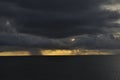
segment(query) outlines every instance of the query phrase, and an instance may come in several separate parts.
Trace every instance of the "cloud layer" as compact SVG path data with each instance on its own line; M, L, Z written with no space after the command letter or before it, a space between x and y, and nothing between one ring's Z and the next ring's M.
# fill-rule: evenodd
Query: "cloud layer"
M91 49L119 49L120 47L120 34L108 34L106 35L102 34L100 35L91 35L93 36L88 35L84 35L73 37L73 39L76 39L74 41L70 41L70 39L72 39L72 37L70 38L66 38L66 41L72 42L70 43L71 47L71 48L76 49L74 48L80 49L78 48Z
M1 10L0 16L3 16L8 17L14 19L19 26L17 29L20 32L33 34L45 36L55 38L67 37L69 36L85 34L92 34L103 33L106 31L103 29L108 28L112 27L117 25L115 24L110 24L110 22L115 20L119 19L120 15L116 12L105 10L103 10L99 7L102 5L108 3L106 2L110 2L110 0L104 1L106 0L68 0L33 0L35 1L31 0L0 0L0 12Z
M42 48L70 48L75 48L104 49L115 49L120 47L120 40L112 39L109 34L109 36L106 36L106 34L111 32L114 28L114 31L119 28L119 25L113 22L119 19L120 15L118 11L112 11L104 9L101 8L102 5L109 4L113 3L112 0L61 0L0 0L0 45L4 45L23 46L34 46ZM73 41L70 41L71 37L72 36L77 40ZM105 34L101 37L97 37L98 34ZM84 34L88 34L86 35L84 37ZM62 39L58 39L59 38L64 38ZM54 38L55 38L57 39L53 39Z
M37 48L38 47L42 49L67 49L70 47L68 46L59 40L54 39L50 39L42 37L35 36L31 35L23 34L0 34L0 39L1 37L0 42L0 46L9 46L24 47L36 47Z

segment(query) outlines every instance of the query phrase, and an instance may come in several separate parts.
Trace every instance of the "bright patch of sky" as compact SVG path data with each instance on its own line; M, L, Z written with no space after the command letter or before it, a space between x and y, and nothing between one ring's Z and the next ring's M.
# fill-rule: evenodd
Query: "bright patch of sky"
M112 4L110 5L102 5L101 8L113 11L119 11L120 13L120 4Z
M120 4L116 3L116 4L104 5L101 6L102 9L104 9L112 11L118 11L120 14ZM112 23L115 23L120 24L120 19L117 20Z

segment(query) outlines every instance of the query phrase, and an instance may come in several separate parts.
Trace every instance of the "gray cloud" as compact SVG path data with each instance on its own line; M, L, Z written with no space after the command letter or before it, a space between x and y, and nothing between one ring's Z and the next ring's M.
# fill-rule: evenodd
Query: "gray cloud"
M71 42L70 47L71 45L71 49L76 49L74 48L80 49L78 48L92 49L119 49L120 47L120 34L119 37L114 37L117 35L115 34L105 34L107 35L102 34L100 35L86 35L76 36L68 38L66 38L66 39L62 41L66 41L65 40L70 42ZM76 40L74 41L70 41L70 39L71 39L73 38Z
M114 38L113 35L104 35L100 37L97 36L99 35L87 35L75 36L67 38L59 39L53 39L42 37L36 36L25 34L0 34L0 45L3 46L14 46L18 47L16 46L21 47L34 47L38 48L38 47L42 49L77 49L81 48L86 49L119 49L120 47L120 38ZM75 41L70 40L72 39L75 39Z
M117 25L115 24L108 24L112 21L119 19L120 16L118 12L116 10L116 12L105 10L101 10L100 6L104 4L107 4L105 3L111 1L109 0L105 1L105 0L68 0L45 0L16 0L18 1L10 0L0 0L0 12L1 10L0 16L10 17L11 18L15 19L17 24L21 26L16 29L20 32L32 34L39 35L56 38L65 37L82 34L92 34L103 33L105 32L104 28L109 28L115 26Z
M5 34L3 33L11 34L15 34L19 32L16 30L16 27L13 22L12 24L12 20L9 19L4 17L2 18L1 16L0 21L0 34Z
M50 39L42 37L34 36L26 34L0 34L0 39L1 37L0 41L0 45L3 46L14 46L18 47L16 46L21 47L36 47L37 48L38 47L42 49L66 49L70 47L68 46L60 41L61 40L51 39Z
M15 22L7 18L3 17L4 18L0 18L0 49L1 51L1 47L6 46L22 47L36 47L36 48L38 47L42 49L59 49L57 48L61 49L59 48L64 49L70 47L60 41L59 39L52 39L39 36L32 35L28 34L25 34L18 32L16 28L18 27L13 25L14 23Z
M36 47L53 49L58 48L76 48L105 49L115 49L120 47L120 43L119 40L114 39L109 36L104 35L101 38L97 37L97 34L103 34L110 33L111 29L118 29L116 28L120 26L117 24L111 22L114 21L120 18L120 14L116 11L103 10L99 7L104 4L109 4L107 3L111 0L104 1L106 0L68 0L58 0L60 1L52 0L4 0L0 0L0 28L0 45L20 46L31 47ZM71 42L70 40L73 35L76 39L76 41ZM64 39L52 39L54 38L62 38ZM88 36L84 36L83 34L88 34ZM65 38L66 37L71 37L69 38ZM12 21L13 23L10 22ZM80 36L75 36L78 35Z

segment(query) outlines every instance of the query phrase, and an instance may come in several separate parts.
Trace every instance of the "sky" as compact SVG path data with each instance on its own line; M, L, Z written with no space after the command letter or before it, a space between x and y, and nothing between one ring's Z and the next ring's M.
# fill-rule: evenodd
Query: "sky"
M53 48L74 48L78 47L98 49L101 48L110 49L119 48L120 44L120 43L118 39L117 40L113 38L112 39L110 35L106 35L109 34L119 32L120 28L120 10L120 5L119 7L120 1L118 0L0 0L0 37L2 37L1 41L0 39L0 44L3 45L17 45L22 46L20 45L29 46L34 46ZM97 37L101 34L103 34L102 37ZM74 42L70 40L74 38ZM11 42L6 40L8 40L11 39ZM17 43L13 43L12 41L16 42ZM103 44L105 45L100 45Z

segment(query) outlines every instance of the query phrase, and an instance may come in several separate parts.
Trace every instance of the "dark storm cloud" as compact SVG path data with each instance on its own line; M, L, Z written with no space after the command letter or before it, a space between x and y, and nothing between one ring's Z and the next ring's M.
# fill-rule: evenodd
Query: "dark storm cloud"
M19 47L36 47L37 48L38 47L42 49L67 49L70 47L58 40L45 38L41 37L35 36L24 34L0 34L0 39L1 37L0 42L0 46L12 46L16 47L14 46Z
M99 48L106 49L115 49L120 47L120 40L114 39L109 36L105 36L105 35L100 38L96 36L90 34L104 33L109 32L110 28L116 27L120 26L111 22L114 21L120 18L119 12L115 11L103 10L99 7L104 4L108 4L109 0L105 1L106 0L0 0L0 45L15 46L36 47L53 49L60 48L72 48L70 49L77 48L84 48L101 49ZM73 36L77 39L74 41L70 41L71 38L56 39L52 39L52 37L57 38L63 37L67 37L69 36ZM89 34L89 36L85 36L82 34ZM11 24L11 20L13 20L13 24ZM35 36L34 34L39 35L39 36ZM76 37L75 35L81 35ZM44 38L46 37L51 37L49 38ZM41 37L41 36L43 36L45 37Z
M12 25L14 24L14 20L12 24L12 21L10 19L6 18L0 18L0 51L2 47L3 50L3 46L7 46L10 47L8 46L21 47L36 47L36 48L38 47L42 49L59 49L57 48L62 49L69 48L68 44L66 44L60 41L61 40L46 38L44 37L31 35L27 34L23 34L17 31L16 28L17 26Z
M119 39L115 39L113 36L109 35L104 35L100 37L99 37L95 35L93 37L93 35L91 36L87 35L89 36L85 35L78 36L74 37L76 36L73 37L74 39L75 37L75 41L70 40L72 39L72 36L71 38L55 39L46 38L42 37L36 36L25 34L0 34L0 45L3 46L9 46L24 47L34 47L44 49L77 49L81 48L86 49L119 49L120 47L120 37Z
M64 37L81 34L89 34L104 33L104 27L112 27L116 25L114 24L110 24L107 22L113 21L119 18L120 17L118 13L116 12L109 11L105 10L101 10L100 7L102 5L109 1L110 0L104 1L106 0L0 0L0 12L1 10L0 16L10 17L11 18L15 19L18 25L20 25L20 27L17 27L18 31L26 33L36 34L49 37Z
M13 21L7 18L1 18L0 21L0 46L16 46L21 47L19 46L24 47L38 47L42 49L73 49L78 48L95 49L119 49L120 47L120 38L117 38L113 37L117 34L110 34L110 33L107 35L103 34L97 35L82 35L76 36L65 38L57 39L47 38L39 36L32 35L28 34L24 34L17 31L16 29L17 25L16 26L12 25L14 24L14 21L12 22ZM71 40L74 39L73 41Z

